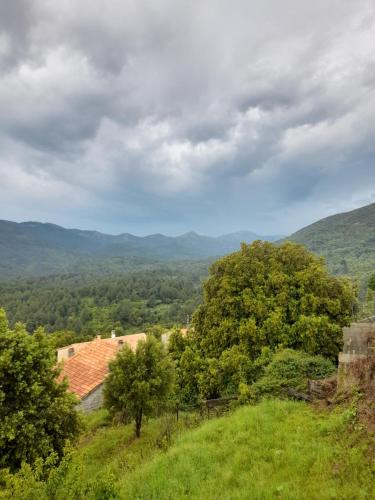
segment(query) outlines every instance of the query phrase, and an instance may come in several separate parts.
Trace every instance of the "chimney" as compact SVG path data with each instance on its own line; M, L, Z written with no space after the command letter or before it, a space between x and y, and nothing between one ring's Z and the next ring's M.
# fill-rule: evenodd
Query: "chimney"
M112 330L111 333L111 338L115 338L116 337L116 333L115 330Z

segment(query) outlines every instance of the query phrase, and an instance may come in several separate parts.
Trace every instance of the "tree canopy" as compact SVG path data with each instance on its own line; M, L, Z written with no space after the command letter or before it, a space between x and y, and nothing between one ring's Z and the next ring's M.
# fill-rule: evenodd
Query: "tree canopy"
M18 469L23 462L32 464L38 459L45 460L49 459L58 460L62 457L64 448L69 440L73 440L79 432L79 419L75 409L76 398L66 392L66 384L57 382L58 371L55 367L55 353L51 342L42 329L36 330L33 335L28 335L23 324L17 324L14 330L10 330L4 311L0 308L0 468L8 467L12 470Z
M143 416L148 416L153 414L167 402L173 388L174 376L173 364L165 350L162 343L150 335L146 340L138 343L135 353L128 345L124 346L109 366L109 372L104 389L104 403L112 415L119 415L122 420L134 420L136 437L140 436Z
M274 349L279 346L301 349L310 354L320 354L333 359L338 355L342 340L342 327L350 323L356 298L351 284L342 278L334 277L328 273L323 261L315 256L300 245L288 242L279 246L266 242L257 241L249 245L243 244L240 251L227 256L214 263L210 269L209 277L205 283L203 304L199 306L194 317L195 338L203 355L219 358L224 351L238 345L253 359L257 358L265 346Z
M262 376L265 368L271 361L274 352L287 348L305 352L311 356L320 355L335 362L342 343L342 327L349 324L356 304L356 296L352 284L345 279L331 276L327 271L323 261L312 254L300 245L292 243L276 245L267 242L257 241L249 245L243 244L239 251L218 260L211 266L208 278L204 284L204 297L193 318L193 327L190 334L184 340L176 334L171 339L169 350L176 363L180 399L185 403L194 404L201 398L214 398L230 394L247 393L247 388Z
M157 324L168 327L178 324L185 324L187 317L191 316L201 297L201 279L207 272L207 263L186 263L178 266L163 266L146 271L112 275L108 277L71 275L25 280L18 280L14 282L0 282L0 304L6 310L11 327L18 321L24 322L28 331L32 332L39 326L43 326L47 332L60 332L70 331L84 339L88 336L92 337L98 333L109 333L114 328L119 335L133 331L143 331L148 326Z

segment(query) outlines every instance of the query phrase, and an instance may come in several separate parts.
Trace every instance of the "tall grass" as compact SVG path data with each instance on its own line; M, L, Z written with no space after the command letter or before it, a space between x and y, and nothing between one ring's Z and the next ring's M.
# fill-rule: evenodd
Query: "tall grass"
M268 400L254 406L243 407L224 417L200 423L192 414L182 415L178 425L172 417L149 420L145 425L140 439L134 439L134 425L110 425L104 411L94 413L86 418L87 427L78 447L50 476L47 481L42 481L27 467L17 476L5 478L5 488L0 489L0 499L44 500L137 499L157 500L200 499L299 499L375 499L375 469L368 459L368 440L357 431L348 432L348 419L353 418L353 412L317 413L308 405L290 401Z
M326 417L314 413L308 406L294 402L270 400L253 407L244 407L232 415L207 423L197 430L183 435L167 453L156 458L127 477L120 480L120 497L126 499L156 499L161 500L186 498L193 499L269 499L273 498L294 499L375 499L375 471L366 458L365 444L358 443L349 445L344 433L345 425L343 414L334 414Z

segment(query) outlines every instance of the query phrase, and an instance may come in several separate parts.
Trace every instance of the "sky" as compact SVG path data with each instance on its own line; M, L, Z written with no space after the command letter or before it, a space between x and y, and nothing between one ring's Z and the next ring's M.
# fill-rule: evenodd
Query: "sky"
M216 235L246 229L262 234L288 234L325 216L375 202L375 0L363 0L185 0L0 0L0 219L20 221L35 220L116 234L126 232L142 235L158 232L174 235L192 230L205 234Z

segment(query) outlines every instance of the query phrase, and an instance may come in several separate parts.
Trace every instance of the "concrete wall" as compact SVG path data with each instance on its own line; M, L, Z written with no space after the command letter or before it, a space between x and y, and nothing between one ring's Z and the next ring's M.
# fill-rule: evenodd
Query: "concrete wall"
M370 321L354 323L349 327L343 329L344 341L343 352L339 354L338 385L339 392L351 390L356 387L367 394L372 394L375 389L375 323Z
M375 323L354 323L349 327L343 329L343 334L344 342L343 353L350 355L369 355L374 352L375 344Z
M103 383L96 388L88 395L83 399L82 399L77 408L85 413L95 410L101 407L103 403Z

